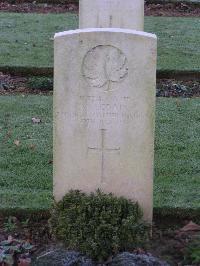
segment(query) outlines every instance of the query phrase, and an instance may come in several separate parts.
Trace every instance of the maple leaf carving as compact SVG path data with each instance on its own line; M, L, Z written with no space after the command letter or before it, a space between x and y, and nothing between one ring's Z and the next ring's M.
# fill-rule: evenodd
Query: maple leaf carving
M121 50L115 47L107 45L100 45L95 47L88 52L84 58L83 63L82 69L83 75L87 80L92 87L97 87L99 88L107 85L107 91L111 91L111 84L114 82L120 82L125 78L128 73L128 67L127 58Z

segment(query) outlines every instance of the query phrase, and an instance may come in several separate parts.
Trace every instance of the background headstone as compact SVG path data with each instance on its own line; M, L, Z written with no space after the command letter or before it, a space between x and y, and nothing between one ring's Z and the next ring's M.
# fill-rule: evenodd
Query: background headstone
M143 31L144 27L144 1L142 0L84 0L80 0L79 7L79 28L83 29L84 28L121 28L132 29L136 30Z
M154 143L154 115L156 72L156 36L152 34L120 29L86 29L59 33L55 35L55 55L54 78L55 82L54 91L54 195L56 200L60 200L70 189L77 189L86 192L93 192L99 188L106 193L112 192L118 196L124 196L139 202L144 211L145 220L151 221L152 217L153 165Z

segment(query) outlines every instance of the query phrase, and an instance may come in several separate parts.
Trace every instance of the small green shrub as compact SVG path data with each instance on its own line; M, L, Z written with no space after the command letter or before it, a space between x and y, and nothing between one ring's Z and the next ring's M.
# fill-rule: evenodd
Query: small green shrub
M10 232L16 229L15 217L13 217L9 216L7 220L4 224L4 228L6 232Z
M200 265L200 235L199 235L193 239L186 249L185 254L185 258L184 263L195 265Z
M61 201L55 204L50 221L53 235L59 240L65 243L68 248L80 251L95 260L102 261L106 259L111 255L124 250L132 250L137 247L142 247L148 238L148 226L142 220L142 213L140 208L137 203L135 203L122 197L118 198L110 194L104 194L99 191L87 195L79 191L70 191Z
M53 80L52 78L44 77L30 77L28 80L27 84L28 88L35 90L43 90L41 91L53 90Z

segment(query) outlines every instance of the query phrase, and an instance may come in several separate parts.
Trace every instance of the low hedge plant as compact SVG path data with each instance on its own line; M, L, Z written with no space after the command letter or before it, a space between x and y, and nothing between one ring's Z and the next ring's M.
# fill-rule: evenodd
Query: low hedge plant
M53 90L53 80L52 78L44 77L29 77L27 83L27 87L31 89L32 90L34 90L49 91Z
M189 244L185 249L184 256L184 260L183 264L186 265L200 265L200 234L198 234Z
M117 197L111 194L105 194L98 190L96 193L92 193L88 195L79 191L71 191L65 195L62 200L54 205L50 221L52 232L56 239L62 241L68 249L80 251L96 261L101 262L105 260L110 256L124 250L128 251L143 247L148 239L149 231L149 227L142 219L142 212L138 204L122 197Z

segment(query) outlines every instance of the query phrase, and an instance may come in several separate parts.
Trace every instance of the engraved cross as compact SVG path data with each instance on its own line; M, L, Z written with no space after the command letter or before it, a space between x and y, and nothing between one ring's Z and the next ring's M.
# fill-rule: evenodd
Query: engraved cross
M120 148L106 148L105 144L106 130L107 129L101 129L101 146L100 148L96 147L88 147L89 150L95 150L101 152L101 182L103 182L105 178L105 152L112 152L112 151L116 152L120 152Z

